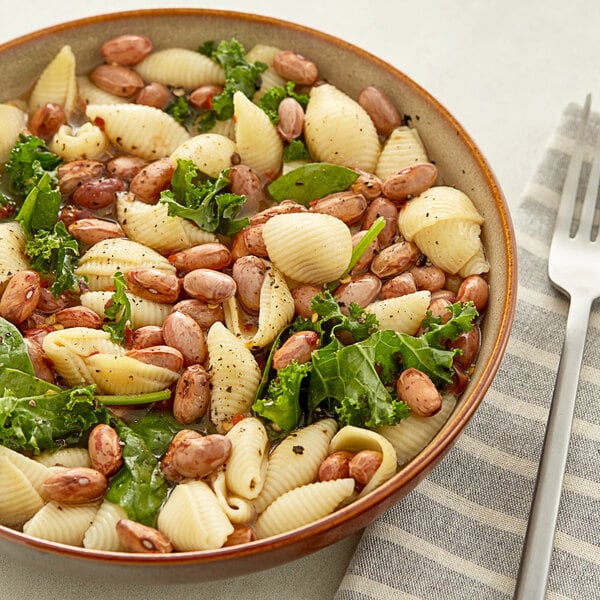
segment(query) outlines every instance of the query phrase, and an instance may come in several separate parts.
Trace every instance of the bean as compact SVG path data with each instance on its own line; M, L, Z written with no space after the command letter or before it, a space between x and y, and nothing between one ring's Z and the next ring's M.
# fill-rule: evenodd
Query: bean
M232 443L230 439L224 435L218 434L211 434L197 438L190 438L185 445L181 444L173 449L172 460L174 468L186 477L201 478L211 473L226 461L231 453Z
M332 215L350 226L360 222L367 208L367 202L364 196L350 191L331 194L311 203L310 212Z
M68 228L69 233L79 241L86 245L91 246L102 240L125 237L125 234L120 225L115 222L102 219L92 218L85 218L74 222Z
M373 174L357 169L359 176L350 188L353 192L362 194L369 202L380 196L382 192L382 182L380 178Z
M398 210L394 204L389 200L383 197L377 197L368 206L364 214L362 225L362 229L368 230L377 218L382 217L385 219L385 225L382 231L379 233L378 238L381 247L386 247L392 242L398 233Z
M177 382L174 393L173 410L174 417L181 423L185 424L192 423L205 415L210 402L210 378L208 373L200 364L195 364L187 367Z
M88 307L77 305L78 306L67 307L56 312L54 315L55 321L65 328L80 327L84 327L92 329L100 329L102 326L102 318L94 311Z
M141 90L144 86L144 82L138 73L127 67L115 64L112 65L104 64L98 66L92 70L89 76L93 83L101 89L109 93L120 97L129 98Z
M16 273L9 281L0 299L0 315L15 325L19 325L24 321L32 314L36 307L41 294L41 279L37 272L29 270L23 270Z
M157 554L164 554L173 552L173 547L168 537L158 530L150 526L128 519L122 519L117 522L115 527L120 541L128 552L136 553Z
M147 56L152 50L152 42L148 37L136 34L124 34L111 39L107 41L101 46L100 51L105 61L110 64L115 64L127 66L132 66L137 64Z
M246 200L242 208L237 217L253 215L258 212L261 205L265 202L266 198L263 182L257 173L251 168L242 164L232 166L228 174L229 184L229 189L233 194L244 195Z
M454 358L454 363L462 369L467 370L473 365L477 356L479 350L481 337L480 328L476 325L468 332L461 332L456 339L451 342L450 347L452 348L461 350L461 353L456 355Z
M298 316L305 318L310 318L312 314L311 305L313 299L316 295L320 294L322 290L319 288L310 284L302 284L292 289L292 296L294 300L295 312Z
M163 337L166 344L180 351L184 358L184 364L187 366L193 364L202 363L206 360L207 354L207 348L206 339L204 333L196 321L187 315L178 311L174 311L167 316L163 323Z
M300 364L304 364L310 361L312 352L319 348L320 344L320 340L319 335L314 331L309 330L305 331L299 331L292 334L273 354L272 365L274 369L279 370L288 366L293 362Z
M199 109L204 110L212 108L212 100L214 96L222 93L223 87L218 85L206 84L194 90L190 93L189 100L190 104Z
M382 249L378 255L373 260L370 267L371 272L381 278L388 278L399 274L405 271L415 263L420 254L418 247L414 243L403 240L386 247Z
M327 481L341 479L350 477L349 470L349 464L355 453L353 452L342 450L344 451L337 451L327 456L320 465L318 471L318 477L319 481Z
M138 269L132 269L125 274L125 279L129 290L138 296L159 303L172 303L176 302L179 296L180 286L180 282L176 275L154 268L142 268Z
M61 193L66 196L71 195L78 187L87 182L99 178L104 174L105 167L102 162L82 159L68 162L60 166L57 172L57 176Z
M191 297L203 300L209 304L219 304L231 297L235 295L237 287L235 280L230 276L224 273L210 269L194 269L185 275L183 279L183 286L185 290Z
M380 89L374 86L368 86L360 91L358 98L358 102L369 115L374 124L377 131L380 136L386 138L391 134L394 129L401 125L402 119L398 111L389 97Z
M473 302L478 312L481 314L486 308L489 296L489 287L487 281L479 275L472 275L465 278L461 284L456 295L456 301L464 304L469 301Z
M355 481L355 486L357 490L363 489L369 482L379 468L383 460L383 456L381 452L367 449L358 452L353 456L348 465L349 474Z
M236 296L243 309L249 314L254 315L258 315L260 310L260 300L262 287L265 279L267 269L263 260L258 257L252 255L248 255L237 259L233 264L232 275L237 287Z
M34 135L45 139L49 139L57 132L61 125L66 124L66 115L61 105L54 103L46 103L35 110L29 119L28 126L29 131Z
M438 174L437 167L431 163L417 163L391 173L384 181L382 188L383 194L392 201L403 201L409 198L417 196L434 185L437 180Z
M286 97L280 103L278 107L278 115L279 121L277 126L277 130L282 139L286 142L290 142L298 137L302 134L304 125L304 110L298 101L294 98L290 97Z
M50 366L50 362L43 351L41 344L31 337L24 336L24 340L27 352L33 367L35 376L38 378L53 384L55 383L55 379L54 374Z
M316 64L303 56L292 51L284 50L275 55L272 62L272 67L279 75L285 79L301 85L313 85L318 78L318 68Z
M122 448L119 435L113 428L106 424L99 424L92 429L88 437L88 452L90 457L92 468L108 477L115 474L121 467L123 463L123 459Z
M94 469L86 467L76 467L66 469L50 475L44 482L41 488L42 496L46 499L69 505L83 504L99 500L105 495L108 485L105 475Z
M95 210L107 207L115 202L117 193L125 189L125 185L121 180L110 177L104 177L102 178L84 182L73 192L72 197L74 202L79 205L90 209Z
M445 286L446 280L446 275L444 271L438 267L431 265L426 265L424 266L414 266L409 269L409 273L411 274L419 290L427 290L431 292L439 290Z
M196 269L210 269L220 271L224 269L230 265L232 260L231 252L228 247L221 243L216 242L203 243L172 254L168 258L169 262L181 273L187 273Z
M380 279L371 273L366 273L354 277L348 282L338 286L334 291L334 295L341 307L341 310L344 314L348 314L349 307L352 302L364 308L376 299L379 294L382 284Z
M243 524L234 524L234 530L227 538L224 544L225 547L235 546L236 545L248 543L257 539L256 533L251 526Z
M432 314L433 317L438 317L441 319L441 323L445 323L449 321L452 315L450 308L452 303L448 299L444 297L436 297L435 299L431 300L429 304L428 309Z
M308 212L308 208L292 200L285 200L276 205L268 208L250 217L250 225L259 225L264 223L274 216L281 214L286 214L302 212Z
M417 291L417 287L414 278L410 272L404 272L390 279L383 283L380 295L380 299L386 299L403 296Z
M129 183L148 163L145 159L131 155L119 155L109 160L106 164L106 169L108 174Z
M61 294L57 297L55 297L52 291L47 287L41 286L40 291L40 295L35 310L45 314L52 314L62 309L67 307L68 303L65 294Z
M173 311L179 311L193 318L203 331L208 331L213 323L219 321L224 322L224 312L221 304L216 305L210 304L202 300L196 299L186 299L180 301L173 306Z
M130 184L129 191L139 200L148 204L156 204L160 198L161 192L169 188L171 184L171 179L175 168L172 162L169 158L164 158L152 162L143 167L133 178Z
M125 355L144 363L168 369L172 371L178 372L183 368L184 358L180 351L170 346L164 345L157 345L148 347L130 350Z
M166 109L169 104L173 99L173 95L167 86L163 84L155 82L146 85L141 89L136 98L136 103L142 105L150 106L162 110Z
M380 245L378 239L375 239L363 253L353 268L351 272L352 275L360 274L368 271L372 260L380 252ZM352 241L353 249L367 233L367 230L362 230L355 233L352 237Z
M174 450L181 445L188 444L188 440L201 437L201 433L195 430L189 429L182 429L175 434L170 443L168 448L161 461L161 470L164 476L169 480L175 482L183 481L184 476L175 469L173 465L172 458Z
M402 372L397 382L397 392L400 399L406 403L414 414L418 416L425 417L431 416L439 412L442 406L442 397L429 377L424 373L414 368L408 368Z
M268 252L264 240L262 231L263 229L263 224L253 225L251 224L243 229L241 233L243 237L245 247L248 253L259 257L268 258Z

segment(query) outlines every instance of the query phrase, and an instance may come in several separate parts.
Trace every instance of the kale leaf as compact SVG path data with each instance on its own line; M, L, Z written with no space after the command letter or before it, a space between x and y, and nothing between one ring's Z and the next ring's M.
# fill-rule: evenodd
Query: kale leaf
M131 305L128 297L126 293L127 286L123 273L119 271L115 273L113 277L115 290L105 308L104 312L108 322L103 325L103 330L109 332L112 340L116 343L121 344L127 339L132 327L131 312Z
M229 193L225 191L229 183L228 177L229 169L223 170L216 179L207 177L203 181L195 164L190 160L179 159L172 178L171 189L161 192L161 202L167 203L169 216L179 216L193 221L202 229L208 232L221 234L230 237L245 227L249 222L248 218L234 219L238 212L245 202L245 196Z
M274 86L266 91L258 103L259 107L267 114L274 125L277 125L279 121L278 110L280 102L288 97L293 97L305 110L308 104L309 96L306 94L295 93L295 83L287 81L285 86Z

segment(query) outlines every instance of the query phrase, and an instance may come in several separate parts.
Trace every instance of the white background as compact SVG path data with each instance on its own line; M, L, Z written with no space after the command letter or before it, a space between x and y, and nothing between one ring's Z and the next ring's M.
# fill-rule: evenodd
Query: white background
M511 207L515 206L565 105L571 101L581 102L589 91L600 101L600 8L595 0L479 0L408 2L404 0L302 0L297 2L268 0L170 3L165 0L27 0L23 2L0 0L0 43L49 25L92 15L133 9L175 7L210 8L251 12L296 22L335 35L376 55L400 69L435 96L463 125L491 164ZM290 564L242 578L205 584L169 586L133 586L124 581L86 581L50 574L34 565L25 565L0 556L0 599L26 600L37 598L69 600L119 598L130 600L177 600L190 598L331 599L344 573L359 535Z

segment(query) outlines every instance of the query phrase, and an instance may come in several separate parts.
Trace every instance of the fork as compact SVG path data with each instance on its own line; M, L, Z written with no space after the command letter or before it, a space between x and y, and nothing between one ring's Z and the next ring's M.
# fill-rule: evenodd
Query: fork
M568 168L554 229L549 255L548 272L551 282L570 299L565 336L548 420L514 596L514 600L528 600L543 599L545 595L573 419L577 390L592 302L600 296L600 243L595 239L594 220L600 175L600 143L597 142L583 202L576 202L585 144L585 134L590 114L591 96L587 94L575 144L575 150Z

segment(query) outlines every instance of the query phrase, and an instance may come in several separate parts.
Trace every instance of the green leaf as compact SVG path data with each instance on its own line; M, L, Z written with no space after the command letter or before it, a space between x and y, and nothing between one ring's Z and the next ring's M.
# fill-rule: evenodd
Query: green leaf
M37 183L45 171L50 175L52 187L57 183L55 171L62 161L60 157L48 150L44 141L36 136L20 134L18 139L10 151L8 160L5 165L4 170L9 179L9 188L21 198L25 197Z
M20 332L13 324L1 317L0 318L0 368L11 368L34 376L34 371L32 363L29 357L24 339Z
M285 436L299 425L302 414L302 409L300 403L300 392L303 381L312 368L311 363L299 364L293 361L290 365L277 371L276 377L271 379L265 397L256 399L252 407L254 413L268 420L275 437Z
M282 159L283 163L290 163L299 161L314 162L304 142L299 139L295 139L285 146Z
M41 230L37 231L32 238L26 242L25 252L29 258L31 268L43 274L51 274L54 280L50 288L56 298L64 291L78 289L82 280L75 271L80 253L78 243L68 232L65 225L62 221L58 221L51 231Z
M309 163L293 170L273 181L267 188L272 198L278 202L285 200L294 200L306 206L312 201L336 192L347 190L356 180L359 176L358 172L343 166L326 163Z
M166 190L161 193L161 202L168 204L168 215L173 216L178 216L192 221L202 229L212 233L218 233L230 237L245 227L249 222L248 218L236 219L235 217L245 202L245 196L229 193L225 191L229 183L227 176L230 169L224 169L216 180L208 177L202 182L198 170L193 161L179 159L173 175L171 190Z
M165 112L169 114L180 124L184 124L191 115L192 113L188 102L185 96L179 96L166 107Z
M6 367L0 369L0 396L8 395L12 395L18 398L29 396L40 396L50 392L60 392L61 388L44 380L40 379L29 373L13 368Z
M128 334L131 329L131 305L126 293L127 285L123 273L119 271L115 273L113 278L115 286L115 290L105 308L105 315L109 322L103 325L103 330L109 332L112 340L116 343L121 344L126 339Z
M137 431L122 422L118 422L115 427L123 444L123 455L124 465L111 480L106 496L107 500L121 506L127 513L129 518L144 524L151 526L155 525L158 512L167 496L169 487L162 474L159 461L152 451L152 441L145 438L143 431Z
M273 124L277 125L279 121L278 112L279 105L281 101L288 97L293 97L305 110L308 104L309 98L308 94L299 94L295 92L295 83L287 81L285 86L274 86L265 92L258 103L259 107L266 113Z
M55 225L57 221L58 212L60 207L61 195L57 186L53 184L51 176L44 171L29 192L18 214L16 215L15 220L21 223L28 239L31 239L37 231L51 231Z
M105 409L98 407L94 400L94 385L57 392L50 391L41 395L17 397L9 392L0 398L0 444L20 452L32 451L36 454L46 450L50 451L66 446L76 445L84 441L88 433L96 424L108 422L108 415Z

